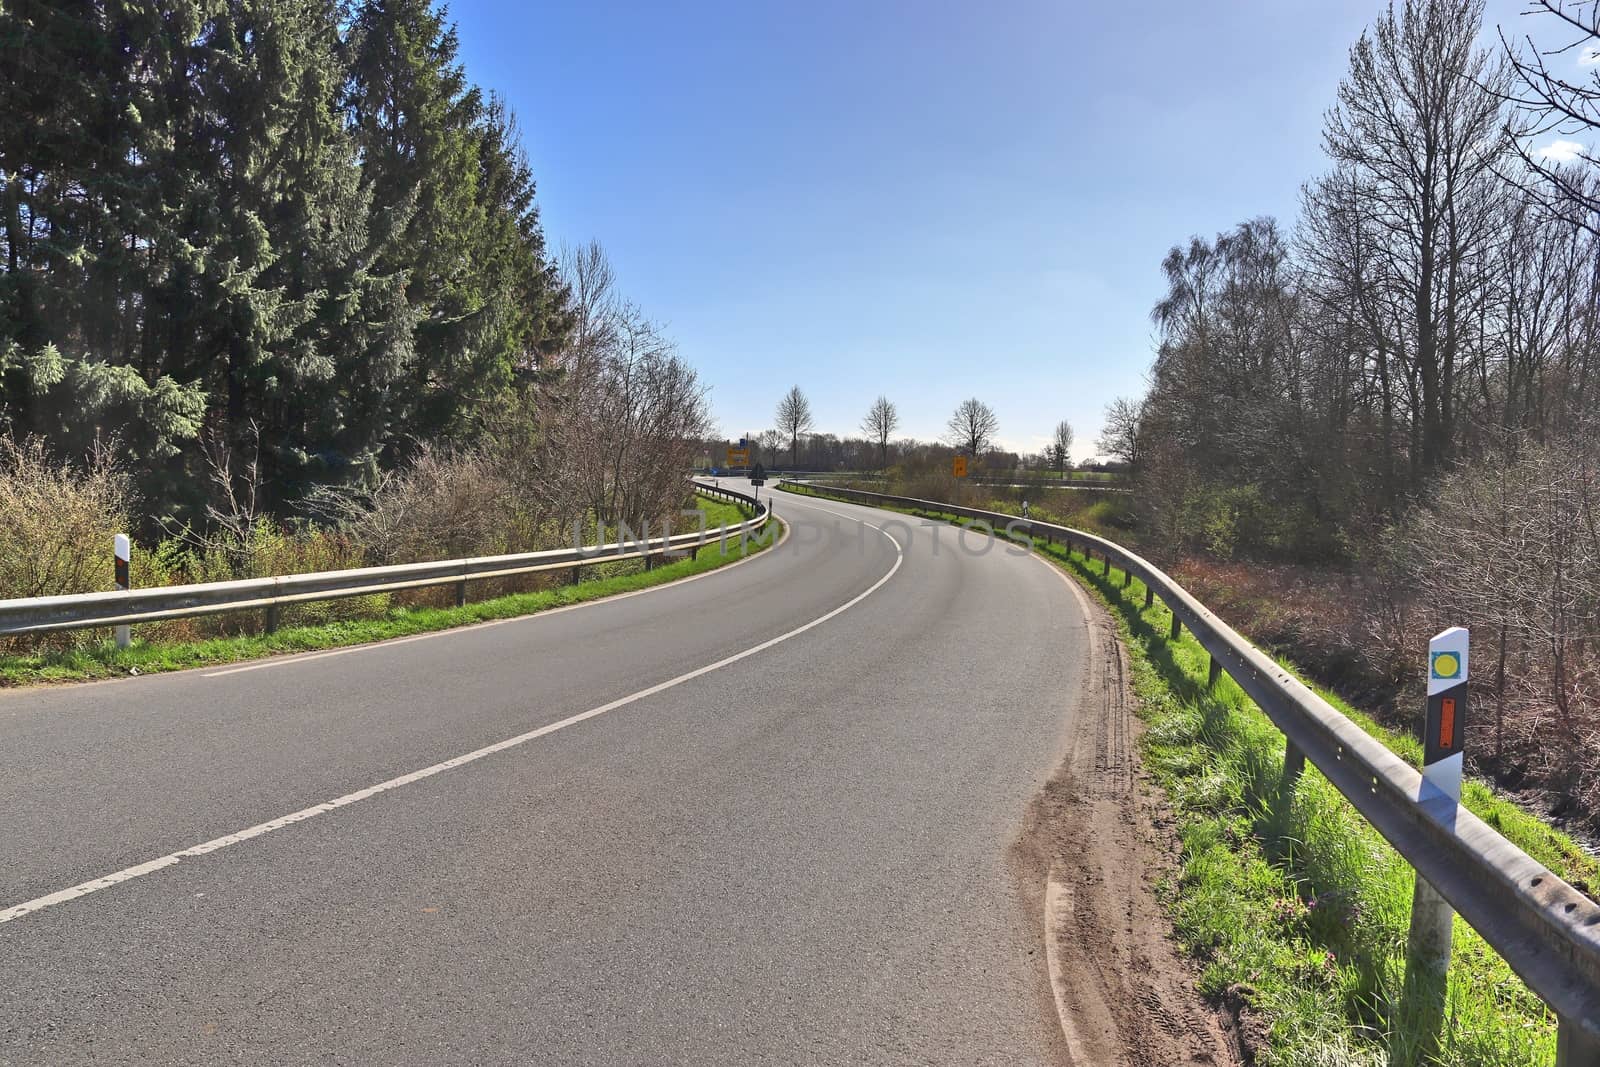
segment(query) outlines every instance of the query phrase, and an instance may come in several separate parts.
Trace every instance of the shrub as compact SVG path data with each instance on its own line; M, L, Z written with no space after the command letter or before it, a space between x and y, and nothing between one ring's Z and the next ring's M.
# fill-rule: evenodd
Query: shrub
M1467 625L1474 633L1473 677L1474 690L1483 696L1484 714L1474 716L1478 750L1502 776L1542 787L1555 811L1576 804L1592 822L1600 820L1600 548L1600 448L1592 438L1577 435L1540 444L1510 439L1505 447L1440 479L1432 500L1390 533L1389 548L1414 594L1421 627L1414 637L1419 646L1425 634L1449 625Z
M127 478L105 449L96 450L82 465L52 457L39 437L19 442L0 436L0 599L80 593L113 588L114 576L111 561L113 536L127 528L132 496Z
M364 547L374 563L401 563L512 551L524 548L526 523L519 520L516 498L505 473L483 452L424 449L408 468L383 475L373 488L322 492L312 503L314 510Z

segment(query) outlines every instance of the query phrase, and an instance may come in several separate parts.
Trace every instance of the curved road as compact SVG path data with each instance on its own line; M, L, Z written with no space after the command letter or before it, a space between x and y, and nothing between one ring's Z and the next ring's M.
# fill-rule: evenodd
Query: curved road
M1065 752L1085 664L1082 608L1038 560L952 529L851 505L777 494L791 534L780 547L698 579L549 614L337 652L88 685L0 693L0 1064L107 1062L683 1064L1043 1064L1064 1058L1038 930L1007 861L1029 804Z

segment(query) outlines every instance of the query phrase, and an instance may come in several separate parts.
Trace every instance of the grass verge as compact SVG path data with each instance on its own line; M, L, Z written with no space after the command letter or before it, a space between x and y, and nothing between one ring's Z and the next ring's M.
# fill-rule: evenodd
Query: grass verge
M170 643L135 642L129 649L119 650L108 640L34 654L0 657L0 687L87 680L219 665L282 654L305 652L365 643L525 615L662 584L719 568L774 544L777 519L764 530L764 540L751 539L748 545L730 537L725 554L719 541L698 549L694 556L646 570L635 560L586 566L585 573L602 572L601 576L579 583L467 603L464 607L388 607L371 617L283 628L273 632ZM697 498L709 529L743 520L750 511L729 503Z
M1319 773L1309 766L1292 791L1282 785L1283 736L1230 679L1207 688L1208 655L1188 631L1169 641L1170 612L1160 604L1144 609L1144 585L1136 579L1125 589L1118 571L1108 580L1079 553L1067 558L1061 546L1035 542L1035 548L1065 567L1110 609L1130 654L1134 687L1147 729L1142 744L1144 763L1168 795L1181 844L1180 874L1161 890L1179 940L1202 964L1201 991L1258 1021L1266 1036L1256 1062L1274 1067L1395 1064L1530 1067L1553 1062L1556 1019L1474 931L1456 919L1443 1046L1427 1048L1402 996L1405 945L1414 880L1410 867ZM1600 866L1570 839L1475 780L1465 784L1463 804L1570 883L1592 895L1600 888ZM1321 689L1320 695L1404 758L1419 763L1421 746L1414 739L1391 733ZM953 515L918 510L910 513L953 521Z

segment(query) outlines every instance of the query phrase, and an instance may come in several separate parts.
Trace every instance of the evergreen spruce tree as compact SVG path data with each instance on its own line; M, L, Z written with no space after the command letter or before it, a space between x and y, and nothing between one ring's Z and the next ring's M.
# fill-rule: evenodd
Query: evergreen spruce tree
M268 506L289 507L316 482L360 480L403 461L423 442L467 438L482 430L481 408L518 403L509 387L518 371L532 371L565 329L563 291L545 254L530 175L509 111L471 86L458 62L455 32L427 0L366 0L351 11L342 0L172 0L152 6L122 0L17 0L0 7L0 76L8 86L7 108L0 110L0 433L41 434L64 456L110 439L122 442L153 510L194 516L203 503L205 467L197 440L206 428L234 446L260 438Z

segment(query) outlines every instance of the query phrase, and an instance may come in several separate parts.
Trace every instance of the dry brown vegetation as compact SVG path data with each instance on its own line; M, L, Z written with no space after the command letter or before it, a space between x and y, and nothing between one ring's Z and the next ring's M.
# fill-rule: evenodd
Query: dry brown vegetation
M104 449L96 449L81 466L54 459L37 438L19 443L0 435L0 597L30 597L54 595L110 586L112 579L111 545L113 535L125 528L131 504L128 480Z
M207 502L201 521L185 523L141 515L125 474L100 449L85 458L58 456L41 437L16 441L0 433L0 599L111 589L111 539L116 531L136 533L131 578L138 588L561 547L627 526L631 531L660 530L689 500L684 474L709 426L704 388L657 327L619 297L602 250L591 244L567 257L576 326L565 349L488 405L470 442L423 444L407 464L352 484L316 488L293 515L272 513L264 503L282 496L267 487L266 443L252 423L242 440L204 439ZM286 612L285 625L353 617L390 603L442 604L449 591L419 590L390 596L294 606ZM255 627L257 619L222 616L142 626L141 635L152 640L183 640ZM477 584L483 595L528 591L555 579L527 575ZM0 651L77 641L72 634L0 642Z

